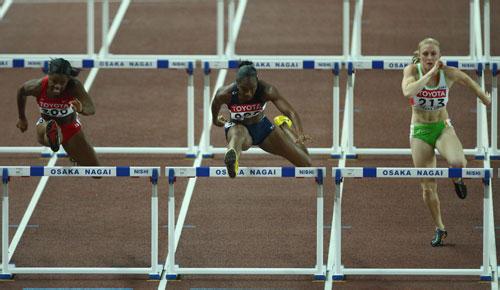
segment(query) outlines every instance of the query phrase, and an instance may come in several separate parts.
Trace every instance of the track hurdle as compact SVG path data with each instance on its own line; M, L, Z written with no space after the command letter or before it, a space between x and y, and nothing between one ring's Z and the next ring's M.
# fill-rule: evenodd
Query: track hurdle
M349 59L346 64L348 73L345 108L348 133L348 141L347 148L344 148L347 158L356 158L357 154L372 155L410 155L411 152L409 148L356 148L354 140L354 96L355 74L355 70L403 70L405 66L411 63L412 56L366 56L361 54L362 48L362 39L361 34L362 28L363 6L364 0L356 0L355 4L352 35L352 44ZM484 87L484 77L485 61L481 59L482 53L481 25L479 0L469 0L469 54L465 56L443 56L442 59L448 66L453 66L463 70L467 70L476 71L478 78L478 83ZM475 148L468 148L463 150L466 155L473 155L478 159L485 159L485 150L483 135L484 131L482 127L486 125L486 113L485 106L478 100L476 106L477 115L476 122L476 144ZM498 116L494 116L492 111L492 119Z
M323 262L323 213L324 203L323 182L325 175L325 167L243 167L239 168L238 178L254 177L261 178L273 177L276 178L315 178L317 185L317 210L316 241L316 263L314 267L308 268L183 268L175 264L175 203L174 186L177 177L185 177L189 178L198 177L228 177L227 172L225 167L166 167L166 172L169 182L168 207L168 255L166 269L166 280L176 280L180 274L203 274L224 275L228 274L233 275L313 275L316 280L326 280L326 268Z
M348 126L348 144L345 150L347 158L356 158L357 154L370 155L410 155L412 151L408 148L359 148L355 146L354 135L354 104L355 70L401 70L411 63L411 57L379 57L372 58L370 57L358 58L358 60L347 62L347 69L348 77L346 94L345 111L347 115L346 121ZM479 159L484 159L485 152L483 138L483 126L487 126L484 122L486 115L485 107L478 99L476 107L477 114L476 147L464 149L464 155L472 155ZM471 60L461 60L450 57L442 57L447 66L453 66L465 70L472 70L476 71L479 83L483 82L484 70L484 63ZM493 114L497 112L492 111L492 119L498 117Z
M194 81L195 60L186 58L167 58L170 56L160 56L146 57L138 55L132 56L128 55L114 55L108 57L76 58L68 58L72 66L85 69L103 68L108 69L157 69L162 70L166 69L181 70L185 70L187 74L187 146L183 147L94 147L95 151L99 154L184 154L188 157L193 158L196 156L198 150L195 144L195 131L194 124L195 120ZM44 56L24 58L20 57L0 56L0 68L42 68L47 65L49 58ZM48 147L38 146L34 147L14 146L0 146L0 153L37 153L45 156L49 156L53 153ZM57 156L66 156L62 149Z
M334 211L333 218L333 226L330 243L334 253L334 260L333 265L328 265L328 270L332 275L332 280L344 280L344 275L469 275L473 276L478 275L482 281L491 281L493 273L496 271L492 255L496 255L491 248L492 238L496 234L492 226L493 219L491 189L490 185L492 176L492 168L390 168L386 167L366 168L359 167L343 168L338 168L334 167L332 170L332 175L335 181ZM483 258L482 267L475 269L437 269L425 268L421 269L413 268L347 268L342 265L341 256L341 198L340 187L345 178L482 178L484 187L483 212Z
M12 279L14 274L147 274L150 279L159 280L163 267L158 264L158 188L157 184L160 170L160 167L55 167L33 166L6 166L0 168L2 175L3 192L2 199L2 269L0 275L0 279ZM93 268L89 267L17 267L13 264L9 264L17 245L9 245L9 191L8 184L11 177L29 177L31 176L45 176L62 177L69 176L92 177L149 177L152 185L151 210L151 266L142 268L108 267ZM24 231L24 229L19 228L18 230Z
M316 69L323 70L331 70L333 75L332 96L332 110L333 114L332 125L332 146L328 148L308 148L310 154L328 154L334 158L340 158L341 154L340 141L340 125L339 76L341 67L342 57L338 56L310 56L306 57L288 56L238 56L242 59L252 61L257 69L276 69L281 70L285 69L302 70L312 70ZM203 100L204 112L203 127L206 132L210 132L212 121L211 110L210 105L211 101L210 86L210 75L211 69L238 69L239 60L205 60L203 63L204 75L204 89ZM201 142L200 150L204 157L210 157L214 154L223 154L227 149L222 147L212 147L210 139L210 134L206 134L204 139ZM265 153L261 148L251 148L244 153L255 154L261 154Z

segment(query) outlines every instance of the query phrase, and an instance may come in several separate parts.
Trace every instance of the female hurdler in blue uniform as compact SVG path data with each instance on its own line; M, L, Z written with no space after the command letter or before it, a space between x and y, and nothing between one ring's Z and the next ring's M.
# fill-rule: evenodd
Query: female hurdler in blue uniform
M415 167L436 167L436 157L433 149L438 150L442 157L446 159L450 167L461 168L466 166L466 161L461 143L457 136L449 118L446 108L449 90L453 84L457 83L470 89L485 105L489 105L491 101L489 93L483 91L477 83L471 79L468 75L456 68L445 66L440 60L441 55L439 42L432 38L428 38L421 41L415 54L413 63L405 68L402 83L402 89L404 96L408 98L412 107L412 114L410 140L412 156ZM441 216L439 199L437 191L437 185L435 179L422 179L421 184L423 192L423 198L430 211L436 227L434 238L431 242L431 246L440 246L447 235ZM461 179L456 179L454 183L456 194L462 199L466 198L467 188Z
M225 155L225 162L229 176L233 178L237 175L238 167L238 160L241 152L247 150L253 145L257 145L265 151L285 158L296 166L305 167L311 166L311 159L303 142L310 138L303 134L301 122L296 112L288 102L273 85L258 79L256 70L252 62L242 61L236 76L236 81L226 86L219 88L212 103L212 116L213 124L220 127L224 126L226 135L228 149ZM263 112L268 101L272 102L283 115L274 119L275 124L270 122ZM223 105L227 105L230 111L230 121L218 113Z

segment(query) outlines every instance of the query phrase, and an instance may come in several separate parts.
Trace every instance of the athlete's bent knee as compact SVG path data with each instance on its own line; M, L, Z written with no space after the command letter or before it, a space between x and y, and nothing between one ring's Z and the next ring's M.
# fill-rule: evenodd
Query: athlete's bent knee
M425 187L422 189L422 193L424 200L438 200L438 198L436 190L431 187Z
M461 168L466 167L467 163L466 159L464 158L454 158L449 161L449 163L450 167L455 168Z
M296 166L303 167L311 167L312 165L312 161L309 155L306 155L300 162L300 164Z

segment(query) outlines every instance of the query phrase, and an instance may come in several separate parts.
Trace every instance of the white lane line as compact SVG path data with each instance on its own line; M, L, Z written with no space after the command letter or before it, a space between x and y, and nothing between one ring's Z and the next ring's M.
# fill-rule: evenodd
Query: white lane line
M180 238L189 205L194 189L197 179L197 177L189 179L184 196L184 197L177 221L175 235L175 251L176 251ZM247 0L240 0L236 14L234 32L235 37L233 38L236 40L241 24L241 19L243 16L247 4ZM158 290L165 290L169 281L166 278L166 268L167 262L171 253L167 253L166 259L158 288ZM220 69L218 77L215 86L215 88L222 86L227 75L227 69ZM204 141L210 133L211 126L203 130L198 147L199 149L204 143ZM201 165L203 154L198 154L198 155L194 162L193 167L196 167ZM227 45L225 53L228 54L229 50L229 45ZM215 95L216 90L214 90L212 100Z

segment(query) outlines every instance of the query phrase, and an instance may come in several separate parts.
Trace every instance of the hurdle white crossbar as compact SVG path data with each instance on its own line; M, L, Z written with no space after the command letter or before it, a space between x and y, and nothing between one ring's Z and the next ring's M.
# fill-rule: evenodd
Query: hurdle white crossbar
M0 279L11 279L14 274L148 274L150 279L159 279L163 268L158 262L158 179L160 175L160 167L130 167L126 166L108 167L68 167L26 166L0 166L0 171L2 178L3 189L2 202L2 264L1 268ZM19 267L9 263L14 253L9 248L9 191L8 184L11 177L65 177L69 176L88 177L149 177L152 184L151 209L151 266L142 268L112 267Z
M175 280L181 274L211 274L218 275L222 274L233 275L314 275L316 280L324 280L326 276L325 267L323 263L323 231L324 203L323 180L325 176L325 167L243 167L239 168L237 178L244 178L248 177L259 178L267 177L276 178L315 178L317 185L316 199L317 197L316 210L316 261L314 267L306 268L185 268L175 264L175 202L174 185L177 177L183 177L187 178L202 177L228 177L226 167L165 167L169 182L168 207L168 256L165 276L167 280Z
M331 243L335 243L334 250L334 260L333 267L328 269L329 272L332 276L332 280L343 280L345 274L354 275L480 275L481 280L490 281L492 280L493 263L491 255L491 243L495 233L491 227L492 209L491 189L490 185L492 176L492 168L406 168L384 167L356 167L340 168L334 167L331 172L335 182L334 211L334 223L332 236L336 238ZM481 267L473 269L434 269L428 268L420 269L414 268L406 269L402 268L398 269L388 268L347 268L342 265L341 256L341 208L340 187L345 178L476 178L482 178L484 187L483 222L483 257Z

